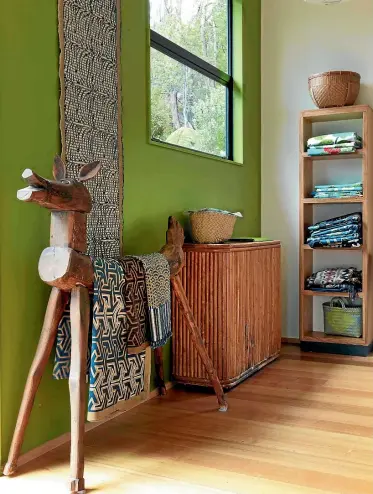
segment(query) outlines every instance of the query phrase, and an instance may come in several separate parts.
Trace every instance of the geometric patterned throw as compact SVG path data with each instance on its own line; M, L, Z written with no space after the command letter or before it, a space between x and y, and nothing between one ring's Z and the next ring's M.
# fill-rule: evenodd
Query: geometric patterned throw
M128 348L130 353L132 347L140 347L148 341L147 330L149 326L148 317L147 291L145 273L144 268L140 260L130 256L126 256L117 260L121 263L126 281L123 293L126 311L126 321L128 332Z
M127 355L128 332L123 292L126 281L121 263L115 260L107 260L98 258L93 260L94 274L94 287L92 317L92 324L89 345L89 378L88 421L94 421L101 420L118 409L118 403L138 395L144 390L145 358L145 352L135 355ZM69 314L65 312L60 324L58 331L54 377L58 379L69 377L71 342L70 333L70 319Z
M58 327L55 348L55 358L53 370L53 378L57 380L69 379L71 362L71 331L70 308L70 302L66 307ZM90 344L92 333L92 329L90 326L87 359L87 376L89 375L90 357ZM92 307L90 313L92 315Z
M82 165L97 160L101 163L100 173L92 180L87 183L93 203L87 226L88 254L95 257L117 258L120 254L122 230L122 165L120 70L120 0L59 0L59 29L61 54L60 59L60 73L61 95L60 100L62 153L67 165L67 177L76 178Z
M143 265L145 272L147 300L148 304L149 324L149 342L152 349L165 345L172 335L171 320L171 302L170 279L170 266L165 256L160 253L154 253L147 255L135 256Z

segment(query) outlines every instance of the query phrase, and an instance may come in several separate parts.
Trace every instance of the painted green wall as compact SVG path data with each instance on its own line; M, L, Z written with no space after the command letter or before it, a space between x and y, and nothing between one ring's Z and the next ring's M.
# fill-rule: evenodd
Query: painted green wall
M60 150L58 97L59 92L57 18L56 1L39 0L35 3L24 0L1 1L0 12L0 43L1 63L0 89L1 101L0 128L0 162L3 186L1 196L1 313L1 365L0 369L1 389L1 444L3 461L8 450L28 369L34 353L40 332L49 290L38 277L38 260L42 249L48 245L49 215L47 211L30 204L23 204L16 199L16 190L24 186L20 175L26 167L33 167L42 175L51 176L53 155ZM43 381L36 400L25 442L25 451L67 430L68 426L68 395L66 383L52 381L50 368L47 376Z
M41 174L50 176L53 155L60 149L58 101L59 92L58 77L57 1L39 0L35 3L24 0L0 1L0 109L0 163L3 183L0 208L1 228L0 345L0 459L5 462L27 373L38 341L49 290L38 278L37 267L40 252L48 243L49 213L32 205L23 204L16 200L16 190L22 186L21 174L25 167L33 167ZM124 177L124 244L126 254L156 251L163 244L168 215L175 214L181 219L184 209L209 206L243 211L244 219L238 222L237 233L255 235L260 231L260 0L245 1L243 39L243 167L150 144L147 137L147 68L148 62L146 1L123 0L122 69L125 172ZM51 381L51 365L37 395L24 446L24 452L69 430L68 391L66 382ZM169 376L170 356L166 348L166 371Z
M260 234L260 0L245 1L243 8L244 25L243 34L243 54L236 50L243 60L242 69L244 84L243 107L243 167L225 162L155 145L148 142L147 118L148 112L148 73L147 2L123 0L122 81L124 136L124 247L126 253L150 252L158 249L164 241L167 218L171 213L183 220L182 211L202 207L215 207L242 212L245 219L237 221L237 233L249 235ZM167 370L170 363L170 346L165 349ZM126 127L126 122L130 122L130 129Z

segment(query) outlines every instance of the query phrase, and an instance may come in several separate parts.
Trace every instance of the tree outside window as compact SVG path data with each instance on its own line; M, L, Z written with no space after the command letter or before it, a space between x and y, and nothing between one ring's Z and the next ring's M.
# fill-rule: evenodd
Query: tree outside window
M231 128L232 94L231 57L230 0L150 0L151 54L151 139L178 146L185 147L224 158L231 158Z

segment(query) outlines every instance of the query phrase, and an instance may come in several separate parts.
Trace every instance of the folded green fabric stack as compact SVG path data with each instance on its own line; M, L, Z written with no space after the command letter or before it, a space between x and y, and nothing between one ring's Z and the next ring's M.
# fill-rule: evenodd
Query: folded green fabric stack
M341 154L354 153L358 149L362 148L362 138L355 132L346 132L344 133L338 133L319 136L308 139L307 144L307 151L309 156L319 156L337 154Z
M354 197L358 197L363 195L363 185L361 181L356 183L339 185L316 185L314 190L312 193L312 197L317 198L333 198Z

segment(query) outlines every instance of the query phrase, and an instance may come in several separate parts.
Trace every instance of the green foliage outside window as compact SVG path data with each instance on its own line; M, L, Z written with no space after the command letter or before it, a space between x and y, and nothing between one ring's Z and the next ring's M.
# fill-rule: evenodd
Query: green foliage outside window
M151 135L153 139L209 153L222 157L227 157L226 140L226 87L162 53L152 47L151 52ZM228 73L228 0L150 0L151 29L223 71Z

